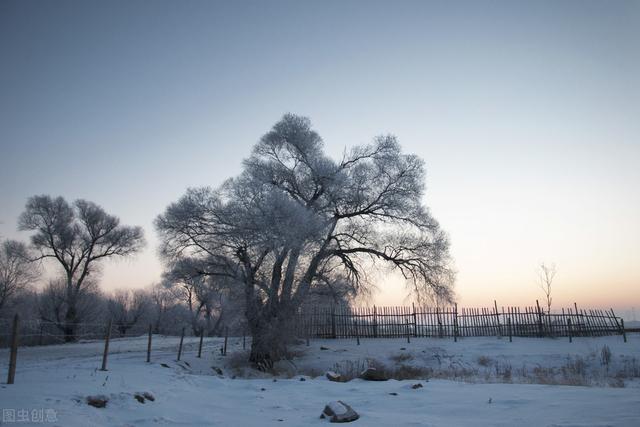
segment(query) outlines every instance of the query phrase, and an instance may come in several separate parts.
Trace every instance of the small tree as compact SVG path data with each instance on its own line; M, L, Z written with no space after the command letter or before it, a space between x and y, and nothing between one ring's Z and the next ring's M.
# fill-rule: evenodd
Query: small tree
M26 245L20 242L13 240L5 240L0 247L0 312L6 303L18 293L26 289L28 285L37 279L38 275L37 266L32 263Z
M547 309L547 313L551 313L552 297L552 287L553 281L557 272L555 264L548 265L543 263L539 266L538 275L538 279L539 285L543 292L545 296Z
M108 258L129 256L139 251L144 244L143 232L141 228L121 225L118 218L105 212L100 206L85 200L77 200L71 205L62 197L53 198L47 195L31 197L19 219L19 229L36 232L31 237L32 246L38 253L35 259L52 259L62 267L65 283L64 304L66 311L64 315L64 327L65 341L76 341L76 325L79 321L78 310L78 299L88 281L89 275L96 272L100 261Z

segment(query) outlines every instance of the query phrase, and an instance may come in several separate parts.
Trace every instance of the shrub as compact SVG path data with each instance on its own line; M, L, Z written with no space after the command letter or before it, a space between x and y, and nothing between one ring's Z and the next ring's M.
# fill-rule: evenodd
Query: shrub
M487 356L486 356L483 355L478 357L477 362L480 365L486 367L490 365L492 361L492 359Z

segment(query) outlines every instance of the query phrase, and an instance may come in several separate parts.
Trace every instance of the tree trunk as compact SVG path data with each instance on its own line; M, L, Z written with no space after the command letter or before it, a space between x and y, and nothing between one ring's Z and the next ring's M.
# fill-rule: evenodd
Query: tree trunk
M73 306L70 303L65 315L65 323L63 328L64 338L64 342L75 342L76 340L77 316L75 307L75 303Z
M272 369L274 363L287 357L287 346L292 342L293 336L291 333L292 316L288 314L288 310L279 309L276 307L270 314L251 316L247 319L252 337L251 351L249 360L259 369L264 371Z

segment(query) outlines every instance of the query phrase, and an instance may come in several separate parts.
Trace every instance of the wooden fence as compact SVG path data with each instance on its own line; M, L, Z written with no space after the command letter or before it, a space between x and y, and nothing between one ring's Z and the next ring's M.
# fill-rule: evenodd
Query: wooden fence
M392 338L415 337L441 337L513 336L526 337L570 337L624 334L624 324L622 319L617 317L612 309L606 310L594 309L584 310L577 307L562 309L561 313L546 313L539 305L528 307L502 307L500 310L495 302L492 308L460 308L455 305L451 307L351 307L345 306L305 307L299 312L295 326L296 334L301 337L316 338Z

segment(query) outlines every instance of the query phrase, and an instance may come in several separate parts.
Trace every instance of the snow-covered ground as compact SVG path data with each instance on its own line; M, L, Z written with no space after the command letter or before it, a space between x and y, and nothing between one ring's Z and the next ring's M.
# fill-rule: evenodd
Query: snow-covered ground
M640 426L640 387L637 379L640 360L640 334L630 334L625 344L621 337L577 338L571 343L564 339L528 339L466 338L459 341L417 338L409 344L399 339L362 340L361 345L349 340L314 340L309 347L303 344L293 349L295 356L291 363L278 363L277 382L271 374L252 372L243 366L242 339L230 338L228 356L220 355L221 339L206 339L202 360L196 357L197 339L187 338L181 363L175 361L178 338L154 336L152 363L146 364L146 337L112 340L107 372L99 371L103 343L95 342L20 349L15 385L0 384L0 404L5 425L114 426L174 425L197 426L300 426L325 424L319 417L325 404L334 400L344 400L362 416L353 425L372 426L458 426L475 425L508 426L518 425L549 426ZM330 369L350 375L367 364L376 364L392 374L411 379L369 382L358 379L343 383L330 382L320 374ZM106 408L94 408L84 403L88 395L103 395L109 398ZM156 400L139 403L132 395L137 392L150 392ZM6 376L8 353L4 348L0 353L0 375ZM609 363L603 363L603 346L611 350ZM547 385L563 383L592 384L588 386ZM423 388L411 388L419 382Z

